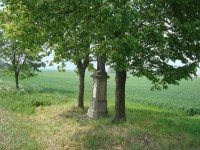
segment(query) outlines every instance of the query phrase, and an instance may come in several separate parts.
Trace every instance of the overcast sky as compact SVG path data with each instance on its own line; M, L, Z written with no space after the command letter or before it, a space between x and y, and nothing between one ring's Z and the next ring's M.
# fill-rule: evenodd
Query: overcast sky
M66 70L74 70L76 67L73 63L69 62L67 62L66 65ZM57 70L57 68L58 64L54 64L53 66L48 66L48 63L45 68L41 68L43 69L52 70ZM53 60L53 55L49 55L51 56L48 56L44 58L43 57L43 61L49 61ZM176 65L177 66L181 66L181 62L178 61L175 63L170 62L170 64ZM95 69L97 64L96 62L95 62L93 62ZM197 74L200 75L200 69L198 69ZM105 67L108 68L109 68L109 66Z

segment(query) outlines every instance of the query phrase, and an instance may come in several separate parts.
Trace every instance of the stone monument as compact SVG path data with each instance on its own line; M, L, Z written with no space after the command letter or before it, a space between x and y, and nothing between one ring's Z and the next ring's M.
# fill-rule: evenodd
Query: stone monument
M87 116L90 118L95 119L97 119L101 117L106 117L108 113L107 106L107 80L109 77L106 72L105 69L105 64L100 56L97 60L97 69L91 77L93 78L92 96L91 103L90 102L90 107L88 110Z

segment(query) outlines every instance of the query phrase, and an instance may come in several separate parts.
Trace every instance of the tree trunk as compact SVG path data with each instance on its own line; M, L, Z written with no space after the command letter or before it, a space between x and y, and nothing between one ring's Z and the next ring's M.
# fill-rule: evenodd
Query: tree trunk
M115 122L122 121L126 121L125 106L125 92L126 76L126 71L124 70L122 71L116 71L116 75L115 80L116 84L115 97L115 115L113 121Z
M15 76L16 88L18 91L19 87L19 73L17 72L15 72Z
M80 108L84 108L84 87L85 73L85 69L82 68L80 72L79 70L79 88L78 103L78 107Z
M77 65L78 72L79 76L79 88L78 103L78 107L80 108L84 108L84 85L85 75L85 71L88 66L90 61L89 60L89 55L88 53L82 62L82 59L79 60L76 65Z

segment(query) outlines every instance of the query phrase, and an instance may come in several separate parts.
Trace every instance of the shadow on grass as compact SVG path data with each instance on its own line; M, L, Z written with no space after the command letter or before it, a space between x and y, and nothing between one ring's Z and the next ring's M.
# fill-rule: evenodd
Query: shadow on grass
M200 120L198 116L191 117L175 112L165 110L146 107L147 108L138 108L133 109L129 108L127 110L127 122L118 124L111 123L112 117L110 114L107 118L103 118L98 120L89 120L85 115L87 109L81 112L76 110L75 111L71 110L60 116L68 118L76 119L80 126L85 127L89 127L85 130L79 129L75 132L71 138L77 148L96 149L200 149ZM109 110L112 113L114 109L112 106Z
M73 106L71 109L65 112L63 112L60 114L58 115L61 117L71 119L76 119L78 122L82 120L89 120L87 117L86 112L87 114L88 107L81 108L83 109L76 107L78 106Z
M66 94L75 95L77 92L74 90L59 89L54 88L44 88L38 91L41 93L58 93L63 95Z
M35 113L35 109L40 106L47 106L60 104L64 104L70 101L73 101L75 97L74 96L74 92L72 91L65 91L66 93L61 94L57 92L56 94L56 91L51 93L46 91L47 90L41 91L32 91L34 90L28 91L30 90L22 91L23 90L14 92L6 91L0 91L0 105L5 108L5 109L13 112L25 114L30 115Z
M130 124L137 124L141 127L149 129L152 127L156 130L158 131L159 130L170 131L168 132L172 131L175 133L186 133L192 135L199 135L200 137L200 118L196 116L187 116L180 112L173 112L169 110L162 111L156 110L135 109L134 109L128 109L127 113L128 119L127 119Z

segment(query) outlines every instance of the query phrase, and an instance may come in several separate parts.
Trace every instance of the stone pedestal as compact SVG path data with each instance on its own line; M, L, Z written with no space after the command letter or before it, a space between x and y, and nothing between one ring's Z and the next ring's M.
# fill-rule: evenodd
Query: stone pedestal
M107 80L109 77L106 72L101 73L103 72L96 71L91 77L93 78L92 99L91 98L90 108L88 110L87 116L90 118L95 119L97 119L101 117L106 117L108 113L107 106Z

